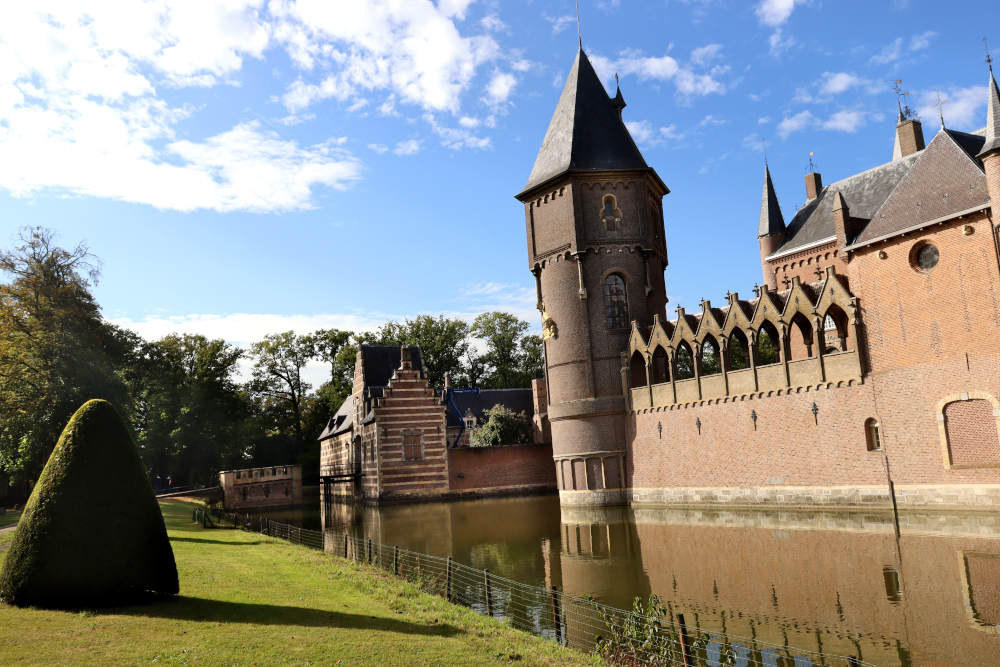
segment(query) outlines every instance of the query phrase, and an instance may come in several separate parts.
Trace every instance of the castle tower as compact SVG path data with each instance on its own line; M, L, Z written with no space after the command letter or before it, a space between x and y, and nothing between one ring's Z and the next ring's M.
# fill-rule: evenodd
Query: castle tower
M786 229L767 163L765 161L765 175L758 230L758 237L764 283L772 290L776 290L776 275L770 267L766 258L777 250L784 243Z
M985 140L983 148L977 157L983 164L986 176L988 192L991 200L992 213L994 221L1000 220L1000 93L990 65L989 72L989 88L987 110L987 122L985 130Z
M655 314L663 318L666 299L663 272L667 262L661 199L669 191L654 170L647 165L625 126L621 116L625 103L619 88L614 99L608 95L582 48L572 67L526 185L517 197L525 206L529 265L536 278L538 308L542 312L546 359L547 401L561 501L568 504L617 504L623 502L627 479L625 405L622 368L633 319L643 328L651 325Z

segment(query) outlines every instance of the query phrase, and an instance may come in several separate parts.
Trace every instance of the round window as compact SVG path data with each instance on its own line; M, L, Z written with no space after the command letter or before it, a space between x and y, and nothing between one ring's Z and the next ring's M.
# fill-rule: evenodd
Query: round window
M922 271L928 271L934 268L939 260L939 252L936 246L929 244L922 244L915 249L913 256L913 263L915 267Z

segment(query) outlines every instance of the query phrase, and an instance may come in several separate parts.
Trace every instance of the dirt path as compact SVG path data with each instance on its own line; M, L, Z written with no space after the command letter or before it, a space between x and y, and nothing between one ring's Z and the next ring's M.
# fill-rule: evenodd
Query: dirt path
M13 531L16 529L16 525L15 525L0 529L0 535L4 535ZM0 552L6 551L10 547L10 542L6 542L8 543L0 544Z

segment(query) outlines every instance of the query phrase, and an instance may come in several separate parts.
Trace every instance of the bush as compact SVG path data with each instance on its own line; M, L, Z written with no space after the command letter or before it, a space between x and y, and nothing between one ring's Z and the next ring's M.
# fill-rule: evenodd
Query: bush
M487 417L486 421L472 432L470 439L470 447L485 447L512 444L523 444L532 442L532 425L530 420L524 412L515 412L498 403L484 413Z
M104 400L91 400L84 404L68 422L48 460L27 503L0 577L0 598L11 604L50 607L99 606L130 600L145 593L177 594L179 577L161 513L135 445L115 408Z

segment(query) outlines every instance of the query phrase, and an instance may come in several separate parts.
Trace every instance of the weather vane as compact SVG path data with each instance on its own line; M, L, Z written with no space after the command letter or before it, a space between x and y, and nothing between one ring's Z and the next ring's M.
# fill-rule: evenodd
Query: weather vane
M897 97L897 103L900 115L904 119L908 119L914 117L914 114L906 102L910 92L903 91L901 79L896 79L894 85L893 90Z
M943 102L940 93L936 91L936 98L937 100L936 105L938 109L939 113L939 118L942 130L945 128L945 124L943 116Z
M582 50L582 34L580 17L579 0L576 0L576 8L578 32L578 44L580 49Z
M809 167L810 173L815 173L816 169L813 158L814 156L814 152L810 150L809 155Z
M992 75L992 60L989 48L987 39L984 35L983 41L986 52L986 62L988 66L990 72Z

